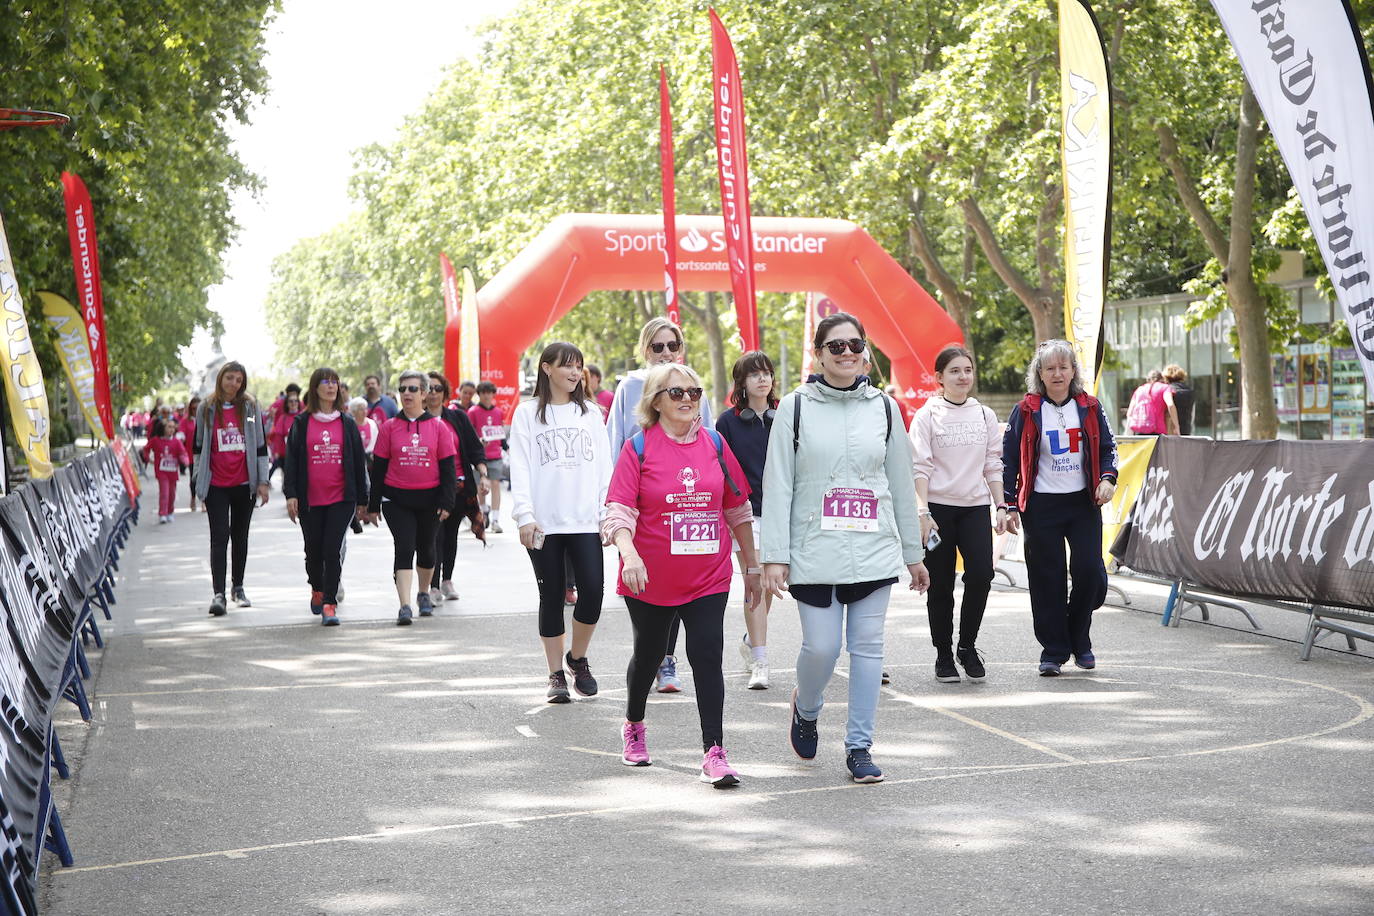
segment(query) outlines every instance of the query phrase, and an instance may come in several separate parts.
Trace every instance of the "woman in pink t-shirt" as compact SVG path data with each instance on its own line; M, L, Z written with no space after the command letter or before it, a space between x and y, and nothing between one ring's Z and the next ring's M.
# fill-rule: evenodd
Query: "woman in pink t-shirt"
M305 395L305 408L293 421L286 440L283 488L289 518L300 523L304 541L306 574L311 590L310 608L326 627L339 624L336 609L344 538L350 522L365 515L367 502L367 470L363 443L354 420L342 409L345 405L337 372L323 366L312 373Z
M196 417L201 401L200 397L192 397L187 404L178 425L178 436L189 456L195 440L196 424ZM193 513L196 509L195 470L193 464L190 468L190 509Z
M638 409L641 431L627 440L621 450L607 497L608 512L602 527L603 539L620 550L621 568L617 591L625 599L634 630L634 653L627 673L628 691L622 762L628 766L649 766L644 723L646 699L666 650L673 621L680 619L686 632L686 651L693 670L704 753L700 779L722 789L739 783L738 774L729 766L723 746L723 618L731 581L731 533L739 543L745 564L745 603L755 607L762 596L753 538L747 479L732 452L715 431L702 426L700 412L702 389L698 376L688 366L669 363L649 369Z
M459 482L456 466L457 445L449 425L426 411L424 404L429 380L424 372L412 370L402 373L397 389L401 397L401 411L382 426L374 449L367 522L375 525L383 512L393 536L395 583L400 603L397 625L411 625L413 613L409 598L418 573L417 609L422 618L434 614L429 591L435 564L435 526L454 511Z

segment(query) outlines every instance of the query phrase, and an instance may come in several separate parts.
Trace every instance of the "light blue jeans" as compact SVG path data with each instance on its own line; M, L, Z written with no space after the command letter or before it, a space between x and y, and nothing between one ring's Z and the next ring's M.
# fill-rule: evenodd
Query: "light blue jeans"
M881 686L884 626L891 588L889 584L880 588L861 600L845 606L833 598L829 607L818 607L798 602L803 634L802 645L796 668L798 714L807 719L817 719L824 704L824 692L840 655L842 634L845 638L850 658L848 709L845 743L846 749L871 747L877 705Z

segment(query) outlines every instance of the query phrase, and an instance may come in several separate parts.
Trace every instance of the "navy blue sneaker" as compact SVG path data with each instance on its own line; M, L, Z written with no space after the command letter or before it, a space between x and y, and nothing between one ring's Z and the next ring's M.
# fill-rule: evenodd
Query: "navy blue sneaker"
M790 740L793 750L800 758L808 760L814 759L817 751L818 733L816 720L809 720L801 717L797 710L796 703L796 690L794 689L791 702L791 713Z
M853 781L857 783L875 783L883 780L883 772L873 763L869 749L865 748L847 748L846 764L851 774Z
M1075 654L1075 664L1078 668L1086 670L1093 670L1096 666L1095 655L1091 651Z
M412 622L412 608L408 605L402 605L398 611L397 626L409 626Z
M1039 663L1039 675L1042 677L1058 677L1061 673L1061 664L1047 661Z
M432 600L428 593L422 592L417 597L417 608L419 616L424 617L430 617L434 613Z

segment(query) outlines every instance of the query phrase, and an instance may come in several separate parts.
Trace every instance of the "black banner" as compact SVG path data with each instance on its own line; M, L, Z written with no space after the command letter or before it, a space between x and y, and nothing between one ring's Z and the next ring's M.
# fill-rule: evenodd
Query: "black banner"
M1219 442L1160 436L1134 508L1132 530L1123 563L1134 570L1173 579L1180 578L1204 588L1240 596L1367 609L1374 606L1374 441L1342 442L1264 441Z

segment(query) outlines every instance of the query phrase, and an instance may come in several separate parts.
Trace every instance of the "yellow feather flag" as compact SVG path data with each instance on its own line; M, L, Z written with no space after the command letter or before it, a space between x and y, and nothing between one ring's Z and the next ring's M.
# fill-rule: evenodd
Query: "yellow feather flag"
M53 470L50 454L50 418L42 371L35 353L2 219L0 219L0 319L3 323L3 333L0 337L0 367L3 374L11 421L19 443L26 455L31 477L42 479L51 477Z
M107 441L96 402L95 391L95 370L91 354L89 339L82 317L71 303L60 295L47 291L40 291L38 295L42 305L45 319L55 335L58 353L67 376L86 420L92 431L95 441Z

